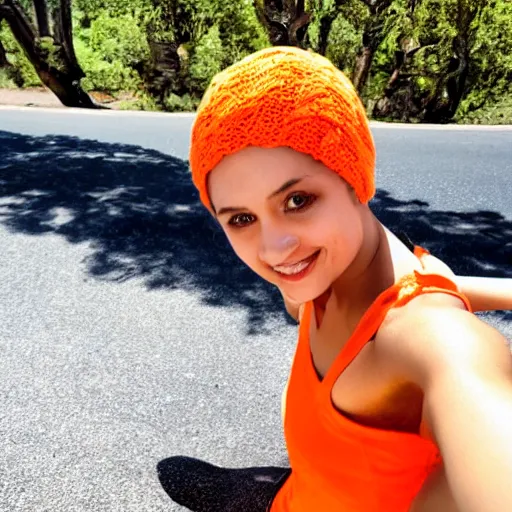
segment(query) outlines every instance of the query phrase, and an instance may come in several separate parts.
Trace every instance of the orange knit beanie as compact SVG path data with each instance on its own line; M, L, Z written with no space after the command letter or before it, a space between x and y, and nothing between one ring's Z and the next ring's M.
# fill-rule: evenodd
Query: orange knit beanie
M216 75L213 79L200 104L192 131L190 162L193 182L199 191L201 200L206 207L212 209L207 189L207 175L223 158L248 146L271 148L285 146L311 156L341 176L354 189L361 203L367 203L374 195L375 148L364 108L354 88L346 76L327 59L317 54L293 47L272 47L254 53Z

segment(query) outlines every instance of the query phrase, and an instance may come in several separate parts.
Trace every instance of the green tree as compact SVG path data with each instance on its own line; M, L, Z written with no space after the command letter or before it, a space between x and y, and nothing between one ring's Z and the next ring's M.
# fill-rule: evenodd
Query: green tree
M255 10L251 1L226 2L222 0L149 0L151 4L151 13L147 16L146 29L151 54L148 70L145 76L147 89L163 108L170 103L165 100L169 95L186 97L186 104L190 104L189 96L201 96L206 82L219 69L223 68L247 54L269 44L263 29L258 23ZM173 109L177 102L173 99Z
M85 75L77 60L73 44L71 13L71 0L56 0L52 2L45 0L34 0L33 5L26 1L22 3L17 0L0 0L0 21L5 20L17 41L22 48L42 82L55 94L64 105L72 107L94 108L98 107L83 89L80 82Z
M461 102L456 115L460 119L466 118L477 122L481 118L485 121L494 120L511 123L512 119L512 2L505 0L490 2L482 12L470 54L470 68L466 83L467 92ZM488 114L491 119L485 119Z
M510 3L505 0L498 1L480 0L410 0L406 2L395 1L390 8L402 13L400 24L396 23L391 27L378 50L372 75L374 96L380 96L373 110L374 117L389 117L406 121L412 120L437 123L449 121L482 105L492 97L492 90L506 90L510 81L510 59L512 40L512 13Z

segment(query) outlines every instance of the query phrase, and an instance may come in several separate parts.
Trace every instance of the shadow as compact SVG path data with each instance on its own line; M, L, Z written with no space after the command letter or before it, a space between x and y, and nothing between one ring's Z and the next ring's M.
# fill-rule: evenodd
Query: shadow
M268 319L275 318L294 324L285 312L279 292L242 264L231 249L223 233L200 203L190 178L188 164L180 159L138 146L106 143L66 136L34 137L0 130L0 221L13 232L35 235L50 233L62 236L71 243L90 243L94 251L85 263L89 274L97 279L120 282L136 278L142 279L148 289L184 289L199 293L204 303L215 306L243 307L248 315L248 335L268 331ZM381 221L393 231L404 231L416 243L424 246L462 274L512 277L512 223L497 213L484 211L463 213L431 210L426 202L400 201L381 189L372 202L372 207Z
M401 231L407 233L414 243L422 246L452 267L456 274L465 275L504 277L512 277L512 223L498 213L490 211L459 212L453 211L439 211L430 209L428 203L421 201L403 201L393 198L387 191L379 190L371 203L372 209L381 222L395 232Z
M93 248L92 256L85 262L89 274L97 279L119 282L141 277L148 289L184 289L199 293L204 303L215 306L241 306L246 310L248 335L266 331L268 317L278 317L294 324L284 310L280 293L240 262L229 245L222 231L199 201L197 193L191 182L188 165L185 161L159 152L132 145L111 144L65 136L35 137L0 131L0 221L12 231L32 235L51 233L65 237L71 243L89 242Z
M499 213L487 211L459 212L455 211L430 209L427 202L417 200L404 201L393 198L389 193L380 189L371 203L372 210L381 222L394 232L405 232L414 243L427 249L434 255L448 264L456 274L493 277L512 277L512 223ZM496 311L483 314L507 321L512 321L512 311Z

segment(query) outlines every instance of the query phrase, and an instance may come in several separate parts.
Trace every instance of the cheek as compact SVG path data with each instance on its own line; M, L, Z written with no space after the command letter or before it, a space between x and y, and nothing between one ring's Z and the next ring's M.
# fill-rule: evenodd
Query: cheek
M352 262L358 253L363 242L363 228L361 220L358 216L345 217L347 221L343 221L334 226L327 236L328 244L329 260L334 266L343 270Z
M258 268L258 261L257 254L258 256L257 240L253 237L247 236L246 234L242 235L234 234L231 235L225 231L228 240L235 253L242 262L250 268L260 274L261 274L261 268Z

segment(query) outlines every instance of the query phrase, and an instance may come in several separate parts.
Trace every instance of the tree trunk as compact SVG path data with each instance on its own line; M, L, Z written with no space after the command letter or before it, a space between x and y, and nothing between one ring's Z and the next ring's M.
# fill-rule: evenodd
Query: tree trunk
M361 95L367 82L374 55L384 37L383 30L385 12L391 4L393 0L363 0L370 12L370 17L367 21L363 34L363 45L358 53L352 79L357 92Z
M60 4L55 17L56 32L58 30L59 38L56 37L56 42L62 46L64 60L69 70L69 74L72 76L74 80L80 80L85 77L85 74L78 63L74 49L72 31L71 0L60 0Z
M449 115L451 119L454 116L462 99L466 82L469 72L469 64L468 59L464 55L460 61L457 71L447 80L447 90L449 101Z
M334 15L325 14L321 17L319 25L319 36L318 53L324 56L326 55L328 44L328 39L331 29L331 28L336 16L336 12Z
M293 46L304 47L307 36L307 29L312 17L311 13L305 12L305 4L304 0L286 0L282 2L278 0L255 0L254 5L258 18L267 31L270 41L273 46Z
M292 22L288 31L288 37L289 41L292 46L303 47L304 43L305 36L307 31L307 27L311 20L311 14L307 13L303 13Z
M75 63L65 59L63 63L63 70L57 69L49 64L42 54L38 45L37 33L28 18L23 11L17 0L5 0L0 6L0 17L6 20L15 38L23 49L26 55L43 83L56 95L63 105L70 107L87 108L105 108L96 104L82 88L80 84L80 79L84 75L75 59ZM72 29L56 23L57 26L63 33ZM70 21L70 13L62 15L62 23L66 23L66 20ZM69 0L63 0L64 3L68 2L69 8Z
M178 51L179 46L173 42L159 42L150 40L149 44L151 55L152 64L148 72L145 77L148 92L157 99L158 103L163 107L165 99L171 92L182 96L186 91L183 83L180 79L181 63Z
M40 37L49 37L50 35L48 16L47 1L45 0L35 0L33 1L39 32Z
M6 52L4 47L1 41L0 42L0 68L10 67L10 63L8 62Z
M373 59L374 53L374 49L370 46L363 46L356 58L356 61L352 79L354 86L359 94L361 95L364 88L366 84Z
M476 30L472 23L481 13L486 4L485 0L476 1L458 0L457 5L457 26L458 32L453 41L453 55L448 64L446 75L442 77L435 95L425 110L425 122L449 122L455 114L464 95L467 80L469 73L471 54L471 44ZM443 91L446 91L447 99L441 97Z

